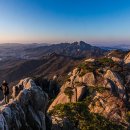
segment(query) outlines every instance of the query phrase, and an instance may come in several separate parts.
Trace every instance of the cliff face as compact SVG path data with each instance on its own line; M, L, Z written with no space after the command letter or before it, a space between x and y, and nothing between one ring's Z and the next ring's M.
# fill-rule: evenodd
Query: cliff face
M46 130L45 116L45 112L48 102L48 97L46 93L38 86L36 86L36 85L32 79L28 78L22 80L16 85L18 86L13 87L13 96L14 100L10 100L9 104L1 106L0 107L0 130ZM15 87L16 87L18 88L16 89Z

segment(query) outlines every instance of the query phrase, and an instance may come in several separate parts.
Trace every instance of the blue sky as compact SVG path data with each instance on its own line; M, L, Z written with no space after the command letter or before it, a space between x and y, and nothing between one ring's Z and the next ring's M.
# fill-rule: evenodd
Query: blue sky
M114 43L123 42L130 42L130 0L0 0L0 43L7 42L19 42L23 43L38 42L62 42L77 41L82 40L90 42L116 42Z

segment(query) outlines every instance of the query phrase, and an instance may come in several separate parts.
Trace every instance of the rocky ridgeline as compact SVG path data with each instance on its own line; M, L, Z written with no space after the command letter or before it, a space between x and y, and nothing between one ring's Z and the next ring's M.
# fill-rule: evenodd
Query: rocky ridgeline
M0 107L0 130L46 130L45 115L46 108L48 103L48 97L46 93L38 86L36 86L36 85L32 79L28 78L25 79L20 81L18 85L14 87L13 88L13 96L14 100L10 100L9 104L1 106Z
M87 97L91 95L91 99L88 107L89 107L90 112L94 113L98 113L99 115L103 116L111 121L122 125L128 129L129 125L127 118L127 113L130 109L128 103L129 105L130 95L130 70L128 66L126 66L130 63L129 58L130 60L130 56L129 54L124 58L126 59L113 58L107 57L96 60L92 59L86 60L82 63L70 73L69 73L67 81L65 82L61 88L60 92L56 98L52 103L49 108L48 111L52 111L55 107L56 105L61 104L69 103L70 102L67 96L64 92L67 87L71 87L73 91L73 94L71 98L71 102L74 103L77 101L81 101ZM63 129L67 128L67 125L70 125L67 119L56 116L53 113L52 120L53 128L53 130L57 130L61 129L61 125Z
M125 57L121 58L116 56L112 54L107 57L96 59L88 59L81 63L78 67L74 68L72 72L69 73L66 82L62 85L59 92L57 84L56 82L43 80L42 78L33 80L29 78L24 79L20 81L17 85L12 88L12 98L9 103L10 104L4 105L0 104L0 130L72 130L76 130L105 129L116 130L114 129L121 130L129 129L130 115L130 66L129 68L130 60L129 62L130 57L129 52ZM65 91L67 87L71 88L72 92L71 101L66 94ZM48 96L51 103L52 99L53 101L48 109ZM49 114L51 118L45 118ZM51 124L48 124L50 120ZM60 93L57 95L58 92Z

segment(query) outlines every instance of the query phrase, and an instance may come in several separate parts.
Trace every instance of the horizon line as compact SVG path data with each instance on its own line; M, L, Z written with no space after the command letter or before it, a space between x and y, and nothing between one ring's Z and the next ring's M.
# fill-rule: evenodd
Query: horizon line
M92 41L78 40L80 41L74 40L76 41L69 41L55 42L0 42L0 45L5 44L24 44L22 45L26 44L24 45L29 44L44 44L48 45L51 44L49 45L54 44L71 43L78 42L82 41L88 44L93 45L99 45L110 44L106 46L113 45L113 46L120 45L124 45L122 44L126 45L130 45L130 41L126 40L127 41Z

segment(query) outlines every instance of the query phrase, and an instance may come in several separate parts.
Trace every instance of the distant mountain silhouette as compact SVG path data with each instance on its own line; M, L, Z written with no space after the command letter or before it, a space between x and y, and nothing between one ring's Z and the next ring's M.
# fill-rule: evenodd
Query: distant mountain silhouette
M50 54L54 52L58 54L65 55L65 56L69 56L77 58L81 58L85 57L87 58L92 57L96 57L101 56L107 51L100 48L93 46L82 41L79 42L67 43L54 44L40 47L39 47L27 49L25 50L26 54L26 57L30 57L28 58L35 57L39 57L41 56Z
M13 44L13 45L10 50L7 44L5 45L4 50L6 50L6 55L9 51L11 55L8 55L4 58L5 60L0 61L0 81L4 80L5 79L10 82L19 80L20 79L29 76L35 76L37 75L51 77L56 74L61 75L65 75L71 71L76 64L80 61L85 58L99 57L104 55L106 51L97 47L93 46L90 45L82 41L79 42L67 43L54 44L50 45L36 44L31 44L30 48L29 45L25 45L19 44L21 45ZM5 44L1 45L4 46L4 45ZM0 54L3 55L3 53Z

